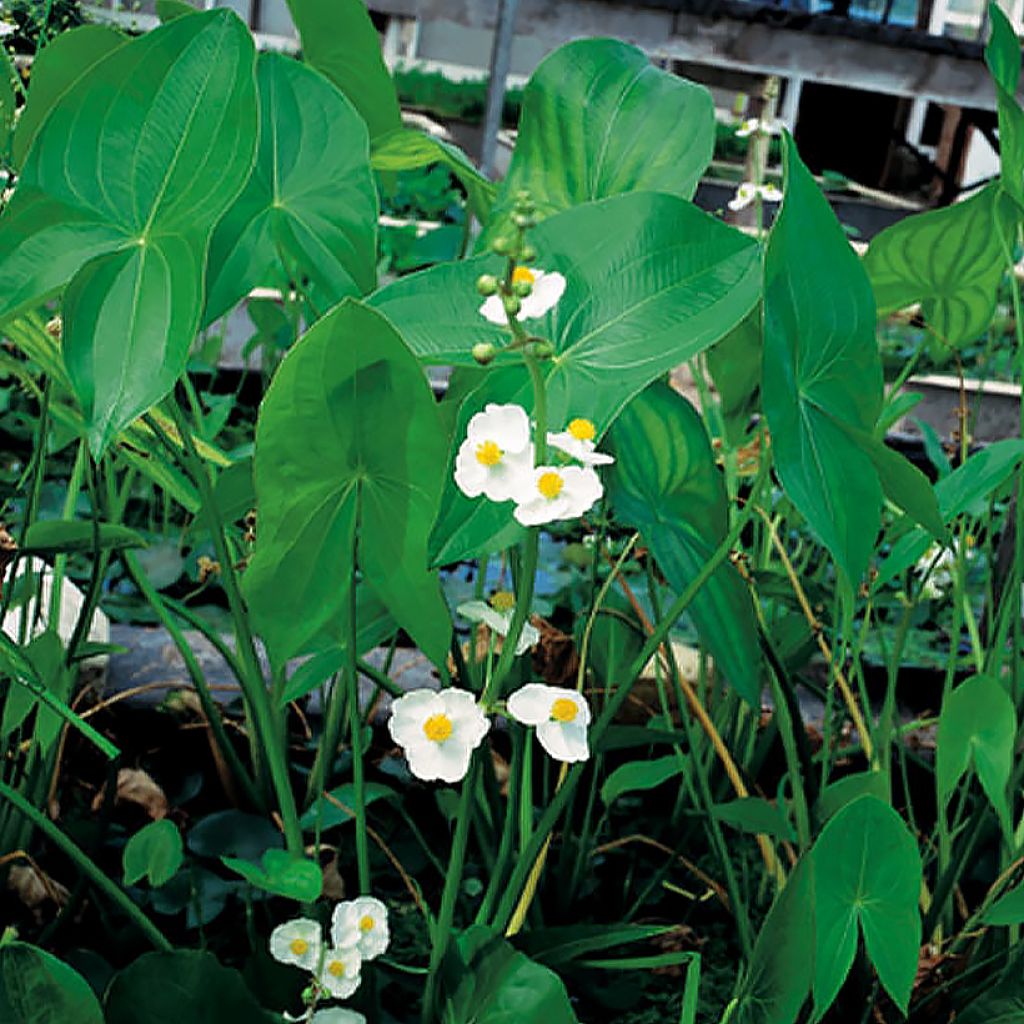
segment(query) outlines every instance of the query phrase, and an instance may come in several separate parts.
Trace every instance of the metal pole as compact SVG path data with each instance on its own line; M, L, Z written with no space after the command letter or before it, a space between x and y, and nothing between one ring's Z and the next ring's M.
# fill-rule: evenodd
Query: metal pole
M493 172L507 77L509 72L515 21L519 0L499 0L497 21L490 62L490 72L480 154L481 169L484 175L491 176Z

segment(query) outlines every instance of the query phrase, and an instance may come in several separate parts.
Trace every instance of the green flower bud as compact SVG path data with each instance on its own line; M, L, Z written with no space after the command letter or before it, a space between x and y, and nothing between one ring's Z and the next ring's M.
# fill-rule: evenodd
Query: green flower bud
M494 275L484 274L477 279L476 286L477 290L480 295L485 297L493 295L497 293L500 284Z
M531 294L532 290L532 283L526 280L522 280L514 283L512 287L513 293L517 296L524 298Z
M491 247L492 251L499 255L507 255L511 252L514 242L506 236L498 236L492 243Z
M526 264L531 264L536 260L537 252L534 246L527 244L522 247L520 253L522 262Z
M474 359L479 365L487 365L492 362L496 354L496 350L493 344L486 342L482 342L474 345L471 351Z
M507 314L511 317L516 315L520 311L521 305L519 297L515 295L503 295L502 300L503 306Z
M545 340L538 340L533 347L533 351L536 357L543 359L553 356L555 351L554 346L549 342Z
M521 229L528 228L534 226L535 220L532 215L521 213L514 213L512 219L514 224Z

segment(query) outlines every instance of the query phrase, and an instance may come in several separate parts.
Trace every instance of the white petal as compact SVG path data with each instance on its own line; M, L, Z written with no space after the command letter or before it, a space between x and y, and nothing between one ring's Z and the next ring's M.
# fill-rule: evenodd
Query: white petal
M495 632L502 636L507 635L512 616L512 612L504 613L499 612L486 602L482 600L474 600L460 604L457 608L457 613L472 622L483 623Z
M555 272L539 272L536 277L531 294L522 300L521 309L517 319L521 320L538 318L544 315L556 305L566 288L566 281L562 274Z
M526 622L523 626L516 648L516 656L522 656L540 641L540 631L530 623Z
M537 498L517 505L514 511L514 518L523 526L537 526L562 519L575 517L568 514L569 502L560 496L555 499L547 499L539 495Z
M554 759L565 762L586 761L589 756L586 726L578 721L566 723L549 720L537 726L538 739L545 751Z
M333 948L326 952L323 959L323 966L318 977L320 984L335 998L344 999L353 994L359 986L361 979L360 971L362 959L358 950L353 947ZM342 964L344 969L340 976L332 973L330 969L334 962Z
M526 451L517 454L507 453L496 466L488 468L482 492L489 500L498 502L512 500L521 492L526 482L532 477L533 467L533 456L532 445Z
M472 750L469 746L450 739L443 743L430 742L405 749L410 771L418 778L427 782L440 780L451 783L460 781L468 771Z
M603 494L603 486L596 472L588 467L570 467L565 468L562 473L565 484L563 491L568 507L564 518L577 518L590 509Z
M771 184L761 186L760 193L763 200L769 202L781 202L783 198L783 193L777 187Z
M488 468L479 462L476 456L477 444L467 438L461 445L456 455L454 477L457 487L468 497L474 498L482 494L487 483L489 474Z
M453 734L451 740L445 742L456 742L469 745L472 750L479 746L490 727L490 722L477 702L475 696L467 691L454 688L446 688L439 692L446 712L453 725Z
M499 326L506 326L508 323L508 318L504 308L501 296L498 293L487 298L479 308L480 314L488 321Z
M363 896L350 901L344 901L336 906L332 916L332 941L335 947L342 948L355 947L364 961L372 959L384 952L389 942L389 932L386 906L375 897ZM367 931L362 928L362 923L368 917L373 924Z
M407 748L411 745L425 739L422 726L430 715L444 712L444 707L435 691L424 688L411 691L392 703L391 714L388 724L389 732L396 743Z
M326 1009L317 1010L312 1019L311 1024L366 1024L366 1019L362 1014L344 1007L335 1007Z
M507 709L514 719L525 725L538 726L550 720L551 710L554 701L564 693L564 689L537 683L532 683L524 686L510 695L507 701Z
M467 425L467 438L476 442L493 441L505 452L521 452L529 445L530 433L529 416L523 407L515 404L488 403L483 411L473 415Z
M284 923L276 927L271 934L269 945L272 957L282 963L293 965L312 972L316 970L319 960L322 941L320 924L316 921L306 918L298 918ZM301 953L295 953L290 946L296 939L306 943L306 950Z

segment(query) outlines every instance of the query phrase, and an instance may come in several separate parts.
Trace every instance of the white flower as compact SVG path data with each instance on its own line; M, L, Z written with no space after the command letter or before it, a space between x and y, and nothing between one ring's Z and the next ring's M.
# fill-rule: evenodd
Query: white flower
M610 464L614 462L614 458L604 453L597 452L595 444L596 428L592 421L581 418L575 418L568 425L565 431L547 434L547 443L588 466Z
M332 918L331 936L334 946L343 948L356 947L363 960L371 960L383 953L389 944L389 931L386 906L379 899L363 896L350 901L343 901L335 907Z
M1 39L13 34L16 30L16 25L6 22L0 21L0 39Z
M351 947L337 948L326 951L324 961L318 977L319 984L334 998L345 999L354 993L359 986L361 980L360 971L362 958L357 948Z
M599 478L593 468L544 466L538 466L515 498L517 505L513 513L518 522L526 526L534 526L554 521L578 518L593 506L603 493L603 488Z
M310 1024L366 1024L366 1018L360 1013L343 1007L336 1007L316 1011Z
M764 184L759 186L752 182L743 182L738 188L733 199L728 202L729 209L736 211L746 208L758 196L765 202L780 202L783 197L782 193L774 184Z
M782 127L782 123L779 119L763 120L756 118L749 118L742 121L740 127L735 131L735 135L742 138L747 137L755 133L761 133L767 135L776 135L780 133Z
M567 762L585 761L589 756L587 730L591 717L589 706L583 697L574 690L540 684L528 684L511 695L507 703L509 713L519 722L536 727L538 739L547 753L556 760Z
M529 475L533 466L533 447L530 441L530 424L528 415L522 407L514 404L503 405L488 403L484 410L471 417L467 426L467 435L456 456L454 477L456 484L463 493L472 498L483 494L492 501L508 501L520 489L523 479Z
M926 552L915 564L914 571L917 575L925 577L921 592L928 600L939 600L953 582L953 571L956 565L959 545L955 540L952 548L946 548L936 543L932 543Z
M427 689L414 690L393 702L389 728L391 736L403 748L412 774L425 781L441 780L451 783L461 780L467 772L472 752L481 743L491 725L471 693L453 688L447 688L437 692Z
M282 963L294 965L314 973L319 963L321 948L321 928L319 922L305 918L298 918L281 924L274 929L270 938L270 952L274 959Z
M500 636L507 637L514 614L514 603L506 606L504 600L507 596L502 592L493 596L493 605L481 600L474 600L458 605L457 613L472 622L482 622ZM531 623L524 622L516 647L516 656L522 656L540 640L540 633Z
M565 291L566 280L560 273L535 270L520 266L513 273L513 284L527 283L531 285L530 294L520 298L520 309L516 316L519 321L538 318L545 314L555 306ZM489 322L502 326L506 325L509 319L504 307L501 293L489 296L480 307L479 311Z

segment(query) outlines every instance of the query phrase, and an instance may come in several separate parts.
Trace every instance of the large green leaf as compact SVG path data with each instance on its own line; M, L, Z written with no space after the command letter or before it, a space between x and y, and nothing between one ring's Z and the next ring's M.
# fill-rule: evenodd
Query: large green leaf
M567 278L566 290L557 306L542 318L526 322L532 332L552 339L557 354L544 364L551 429L561 429L573 416L591 418L602 433L632 396L663 373L701 351L728 332L756 303L759 291L757 247L755 243L674 195L636 193L578 207L548 219L533 232L541 269L559 271ZM482 272L500 272L498 257L485 256L412 274L378 291L369 302L389 318L424 363L472 365L472 346L481 340L504 344L508 333L481 318L475 281ZM512 526L511 506L464 499L449 481L431 551L439 561L451 561L487 550L497 529ZM490 401L515 401L533 407L528 376L517 356L502 356L460 409L455 436L459 441L469 417ZM473 529L463 528L471 516Z
M319 73L282 54L261 53L257 62L261 132L256 164L248 184L218 226L211 241L207 281L206 323L221 315L256 286L273 286L289 278L306 280L305 289L318 310L324 311L348 295L357 296L374 288L376 276L377 195L369 165L369 144L366 126L347 98Z
M956 347L976 338L987 330L995 309L999 283L1006 268L999 226L1001 191L994 183L964 202L908 217L886 229L873 239L863 262L875 294L879 316L921 301L924 319L939 338Z
M721 413L725 434L733 444L738 443L746 436L751 417L758 411L762 371L762 341L763 323L762 312L759 306L728 334L706 351L707 366L719 396Z
M985 51L985 59L993 78L997 96L1001 174L1001 183L1020 208L1024 209L1024 113L1015 96L1021 70L1020 44L1013 26L1000 6L995 2L991 2L988 9L992 32Z
M15 941L0 946L0 1019L9 1024L103 1024L103 1015L99 1004L87 982L73 969L44 951L26 943Z
M735 1024L793 1024L807 998L812 982L815 945L813 909L813 873L809 858L805 857L798 863L765 919L755 945L752 958L738 989L731 1021Z
M370 17L364 0L286 0L300 37L304 59L337 86L349 99L366 122L371 139L401 127L401 116L394 85L382 57L379 37Z
M255 472L259 519L256 548L244 582L253 617L277 666L309 644L322 630L334 630L337 640L344 641L354 554L369 583L399 623L435 663L446 655L451 626L435 574L427 572L427 535L435 514L447 447L433 397L419 365L382 315L349 298L319 321L299 342L280 367L262 405L256 436Z
M33 62L27 101L17 123L12 147L14 166L20 167L43 122L58 100L77 88L83 76L98 62L129 41L127 36L111 27L96 25L84 25L59 35L39 52Z
M846 426L871 434L881 409L882 375L875 334L875 311L870 285L837 220L787 134L784 144L786 163L786 196L769 241L765 270L765 319L762 403L770 426L776 470L788 495L852 583L858 581L867 564L880 523L882 489L870 456L848 436Z
M715 134L715 106L708 90L654 66L643 51L615 39L588 39L570 42L547 57L535 71L524 92L519 134L510 169L497 198L482 242L505 230L517 192L528 189L541 217L593 200L639 190L664 191L690 199L713 154Z
M166 394L182 371L199 322L206 252L211 229L240 191L251 170L256 135L253 37L233 12L220 10L179 19L113 51L87 71L50 111L27 156L12 203L0 219L0 275L6 283L0 299L0 319L15 314L64 286L64 354L69 374L84 411L91 447L99 453L122 428Z
M873 796L863 796L846 805L827 822L813 848L815 946L813 993L817 1020L833 1002L848 973L857 950L858 930L863 936L866 951L877 972L879 981L902 1012L906 1012L918 964L921 930L918 902L922 879L922 863L916 840L892 807Z
M261 1007L238 972L220 965L212 952L182 951L145 954L117 975L107 993L105 1003L107 1024L180 1024L184 1021L194 1024L255 1024L272 1019Z
M726 490L701 418L687 400L666 384L657 381L634 399L621 414L609 434L616 461L608 475L609 492L618 520L639 529L672 590L682 592L699 574L729 530ZM701 637L710 650L719 669L749 704L759 708L762 688L760 651L751 597L735 568L726 560L696 595L688 610Z
M975 675L963 682L946 697L941 711L936 740L936 781L940 808L945 808L958 783L972 765L985 792L996 811L1008 841L1012 833L1011 814L1006 792L1013 766L1016 729L1016 714L1013 702L1001 684L991 676Z

